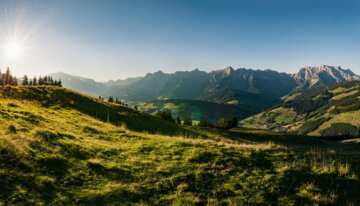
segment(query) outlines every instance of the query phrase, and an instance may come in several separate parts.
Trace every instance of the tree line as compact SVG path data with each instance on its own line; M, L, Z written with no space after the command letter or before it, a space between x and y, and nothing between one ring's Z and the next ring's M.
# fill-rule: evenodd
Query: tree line
M21 81L21 85L25 86L28 85L32 86L43 85L55 86L62 87L62 83L61 80L55 80L50 76L46 76L48 75L41 77L42 76L37 77L35 76L32 78L28 78L27 74L26 76L25 74ZM0 69L0 85L3 86L8 86L6 85L13 86L18 86L19 84L17 77L13 75L8 67L5 72L6 73L2 73Z
M107 103L108 102L122 105L126 106L130 106L128 104L123 101L122 101L117 97L114 98L113 96L109 96L107 100ZM106 101L104 98L105 97L99 96L98 98L103 101ZM135 110L138 110L138 106L136 104L134 107Z
M237 126L238 125L238 121L236 117L226 118L222 118L215 122L210 121L205 119L201 120L200 120L198 124L194 124L194 123L191 117L184 117L182 121L178 115L175 119L173 116L170 110L164 110L158 110L155 115L156 116L160 118L177 124L181 124L189 126L207 127L210 128L229 129Z

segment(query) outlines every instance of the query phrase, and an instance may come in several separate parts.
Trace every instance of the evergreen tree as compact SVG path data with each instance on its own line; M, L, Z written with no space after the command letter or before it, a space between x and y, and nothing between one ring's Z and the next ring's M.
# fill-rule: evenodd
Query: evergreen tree
M29 81L27 75L24 75L22 82L22 85L29 85Z
M176 121L177 124L181 124L181 120L179 116L177 116Z
M14 86L18 86L18 81L16 77L17 76L13 76L11 81L11 85Z
M36 86L37 84L38 86L37 78L34 76L33 78L32 85Z
M208 120L204 119L200 120L200 121L198 125L200 127L206 127L213 128L214 126L214 124Z
M113 103L114 101L114 99L111 95L108 100L108 102L109 102Z
M43 79L40 75L38 79L37 85L43 85Z
M9 85L11 81L11 73L9 67L7 67L5 74L4 81L4 85Z
M154 115L160 118L171 122L175 122L175 121L172 117L171 111L169 110L158 110L156 114Z
M0 86L3 86L3 75L1 71L1 68L0 70Z
M193 124L191 117L185 117L184 119L184 123L183 124L188 126L192 126Z

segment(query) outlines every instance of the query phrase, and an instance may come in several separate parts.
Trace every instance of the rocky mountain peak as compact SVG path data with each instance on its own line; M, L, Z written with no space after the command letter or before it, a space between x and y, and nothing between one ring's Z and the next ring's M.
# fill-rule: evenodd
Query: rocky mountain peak
M293 77L301 87L310 88L310 87L319 86L327 86L331 84L343 82L348 81L350 81L358 77L350 70L349 69L345 70L339 66L335 66L323 65L321 66L306 66L302 68L301 68L299 72L293 75Z
M229 76L234 70L231 66L227 66L229 67L226 67L223 71L225 75Z

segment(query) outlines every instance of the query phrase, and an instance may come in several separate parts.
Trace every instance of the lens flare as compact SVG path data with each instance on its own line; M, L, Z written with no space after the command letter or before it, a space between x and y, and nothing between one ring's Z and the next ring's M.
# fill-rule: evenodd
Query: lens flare
M4 52L6 57L11 59L15 59L21 57L22 53L22 49L23 50L20 44L16 41L11 41L9 42L8 42L4 49Z

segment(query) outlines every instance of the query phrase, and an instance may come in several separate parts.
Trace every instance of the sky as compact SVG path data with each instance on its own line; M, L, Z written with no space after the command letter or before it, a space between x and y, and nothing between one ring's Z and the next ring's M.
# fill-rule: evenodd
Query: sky
M237 68L268 69L289 73L296 73L302 66L338 65L360 74L360 1L350 0L181 0L60 0L53 1L39 0L0 0L0 67L3 71L8 65L16 75L43 75L60 71L101 81L140 76L160 70L170 72L198 69L208 71L220 69L230 66ZM16 42L17 54L9 57L9 42Z

